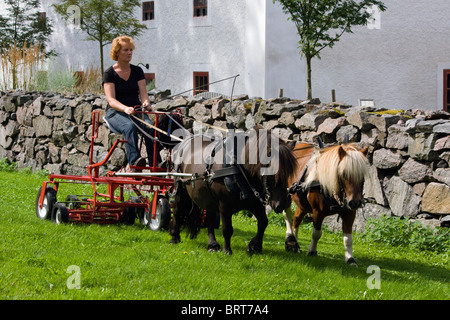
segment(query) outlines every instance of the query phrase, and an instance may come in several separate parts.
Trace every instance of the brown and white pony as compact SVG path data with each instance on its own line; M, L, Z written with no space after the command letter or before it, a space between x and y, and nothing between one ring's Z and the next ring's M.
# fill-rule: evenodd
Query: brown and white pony
M362 194L364 178L368 171L369 165L367 158L368 147L360 150L353 144L338 145L316 150L312 145L298 142L293 150L299 165L296 176L291 182L293 194L292 198L297 206L293 219L291 207L284 211L284 216L287 228L286 237L286 250L297 252L299 248L297 240L298 229L306 213L312 213L313 224L312 239L308 249L308 255L317 255L317 245L322 233L321 227L324 217L335 214L339 214L342 220L343 236L345 251L345 261L349 264L357 266L352 251L352 229L356 214L356 210L362 205Z

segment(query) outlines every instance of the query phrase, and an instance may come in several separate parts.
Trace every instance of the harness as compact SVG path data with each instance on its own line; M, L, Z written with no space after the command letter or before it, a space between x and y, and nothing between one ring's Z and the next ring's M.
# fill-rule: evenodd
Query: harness
M210 184L217 179L223 179L225 186L230 193L241 193L241 199L252 198L256 198L265 206L270 198L270 194L267 182L267 176L262 176L263 194L258 191L249 180L242 165L238 163L237 158L238 154L237 143L233 143L238 133L227 135L223 143L217 142L211 153L208 157L206 163L206 172L211 173L209 178ZM223 151L223 161L222 168L211 170L216 154L221 148ZM229 148L230 144L234 148Z
M210 154L205 157L205 169L203 174L191 179L184 180L184 183L188 183L200 179L204 180L209 189L211 190L211 185L215 180L222 179L228 192L236 194L240 193L241 199L246 199L255 198L259 200L261 204L265 206L270 198L270 194L267 181L267 176L262 176L262 182L263 190L262 194L258 191L250 181L242 165L237 162L237 148L227 148L228 143L232 143L230 139L235 139L235 134L228 136L225 140L219 139L216 142L212 147ZM220 150L223 150L223 161L222 168L212 169L216 157ZM189 140L195 137L190 135L184 143L188 143Z
M319 190L325 201L329 207L331 211L339 211L346 207L345 200L345 194L344 189L339 178L340 191L344 196L342 200L338 194L334 193L330 195L324 192L322 187L319 181L315 180L308 184L305 184L306 173L308 169L308 165L306 165L301 174L297 182L294 183L288 190L289 194L291 195L297 194L300 199L304 199L310 191L314 190ZM299 150L309 148L314 146L309 146L304 148L296 149L293 150ZM323 148L323 144L320 144L320 148Z

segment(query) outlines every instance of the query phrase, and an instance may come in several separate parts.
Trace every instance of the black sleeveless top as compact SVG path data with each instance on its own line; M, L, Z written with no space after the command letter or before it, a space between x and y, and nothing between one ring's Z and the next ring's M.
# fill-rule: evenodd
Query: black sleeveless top
M129 79L126 81L119 76L114 70L113 66L109 67L104 73L103 76L102 87L106 83L115 83L115 89L116 99L123 104L130 107L142 104L139 97L139 92L138 81L145 79L144 72L140 67L130 64L131 71Z

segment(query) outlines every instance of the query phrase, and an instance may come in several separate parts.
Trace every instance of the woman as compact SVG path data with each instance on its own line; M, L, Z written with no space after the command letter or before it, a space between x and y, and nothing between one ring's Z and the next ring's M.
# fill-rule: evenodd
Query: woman
M103 77L103 85L108 104L105 118L113 131L119 132L124 135L124 139L128 141L125 145L129 164L136 165L140 155L138 147L137 124L153 138L155 132L137 120L133 122L131 117L135 112L134 107L140 105L145 109L149 109L150 105L149 97L146 88L145 76L141 68L137 66L130 64L135 46L133 39L127 36L121 36L113 39L110 55L113 60L117 62L105 71ZM152 166L153 150L153 143L152 139L144 135L148 158L150 167ZM145 115L144 121L151 123L150 119ZM139 161L139 166L145 165Z

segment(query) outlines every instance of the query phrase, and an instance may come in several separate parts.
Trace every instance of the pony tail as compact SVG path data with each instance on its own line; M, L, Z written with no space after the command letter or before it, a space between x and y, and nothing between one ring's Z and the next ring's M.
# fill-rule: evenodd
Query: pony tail
M200 230L202 220L201 218L201 214L202 210L196 205L192 201L192 207L190 211L186 216L185 225L186 223L188 234L190 239L195 239L197 236Z
M181 180L177 180L176 183L177 185L175 197L175 204L172 225L171 235L178 237L178 243L180 239L179 236L180 232L186 227L188 236L192 239L196 238L196 237L200 230L201 222L201 211L199 207L191 200L187 191Z

